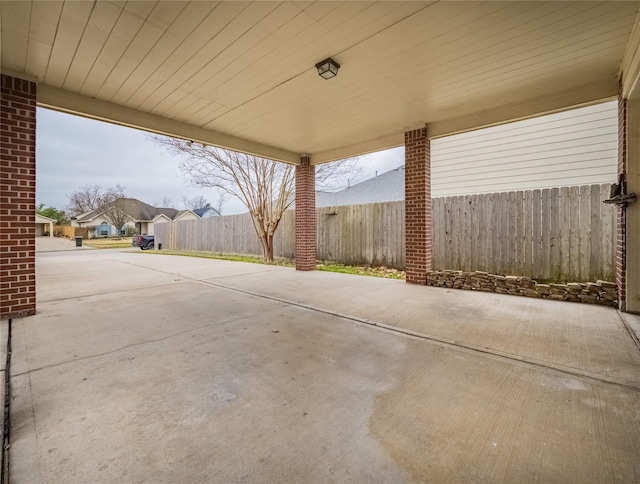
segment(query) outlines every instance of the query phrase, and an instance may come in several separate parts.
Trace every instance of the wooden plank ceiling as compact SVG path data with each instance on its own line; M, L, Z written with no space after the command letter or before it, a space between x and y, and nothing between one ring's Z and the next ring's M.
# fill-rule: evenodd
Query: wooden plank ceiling
M404 130L427 124L436 136L611 98L617 94L620 69L640 8L639 2L339 2L83 1L0 1L1 72L38 81L41 105L203 141L296 163L301 153L311 154L312 162L321 162L402 144ZM336 78L326 81L318 76L313 65L330 55L342 66Z

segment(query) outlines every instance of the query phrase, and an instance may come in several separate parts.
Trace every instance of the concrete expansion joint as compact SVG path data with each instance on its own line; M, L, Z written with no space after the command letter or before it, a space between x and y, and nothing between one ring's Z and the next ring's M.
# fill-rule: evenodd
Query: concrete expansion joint
M5 376L4 387L4 401L3 412L2 435L2 445L0 461L1 461L0 476L0 484L4 484L9 482L9 458L10 436L11 402L12 398L11 387L11 356L12 350L11 346L12 330L12 320L10 317L7 322L6 361L4 371Z
M640 385L623 379L613 378L564 365L552 364L503 352L458 341L426 334L371 320L356 317L338 312L315 307L311 305L241 289L236 288L213 282L202 280L195 280L201 283L236 292L274 301L324 314L333 316L360 324L379 330L401 335L415 339L438 344L455 350L462 351L485 357L524 365L538 369L549 370L606 384L620 386L640 393Z
M638 333L633 329L625 318L618 309L617 311L618 315L627 331L634 342L639 351L640 351L640 337Z
M198 330L209 328L213 326L219 327L255 317L257 313L252 314L230 319L216 323L210 323L169 334L159 338L154 338L125 345L105 352L92 354L39 367L30 369L30 370L13 374L12 377L18 377L53 368L55 368L81 361L88 360L118 353L128 349L169 340ZM195 279L190 282L198 282ZM259 313L264 315L264 312ZM4 484L2 481L0 484Z
M110 295L122 293L129 293L149 289L149 287L139 287L137 288L130 288L121 290L100 292L98 293L88 294L80 296L58 298L45 300L46 301L40 301L40 303L46 303L80 299L103 296L104 295ZM158 288L175 285L177 282L171 282L173 283L159 284L152 287ZM188 280L187 277L183 279ZM137 267L143 267L142 265Z

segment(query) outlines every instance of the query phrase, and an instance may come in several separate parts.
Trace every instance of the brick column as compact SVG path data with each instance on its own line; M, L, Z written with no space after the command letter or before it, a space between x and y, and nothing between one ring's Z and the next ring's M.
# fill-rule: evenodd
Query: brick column
M302 271L310 271L315 269L316 255L316 227L315 204L315 166L310 164L310 158L307 156L302 156L300 164L296 166L295 209L295 255L296 269Z
M626 311L626 211L624 206L616 206L617 218L616 245L616 282L618 289L618 308L622 311ZM626 176L626 146L627 124L627 101L620 95L618 101L618 161L617 166L618 176Z
M0 88L0 319L19 317L34 314L36 306L35 271L35 219L36 197L36 155L35 151L36 105L36 83L4 75L0 75Z
M426 272L431 269L431 232L432 220L431 197L430 168L430 141L427 136L427 128L421 128L405 133L405 220L406 282L416 284L426 284Z

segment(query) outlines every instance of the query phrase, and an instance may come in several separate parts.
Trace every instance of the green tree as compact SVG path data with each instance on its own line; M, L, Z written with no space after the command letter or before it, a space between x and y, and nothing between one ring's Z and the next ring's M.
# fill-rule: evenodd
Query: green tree
M42 216L55 220L55 225L68 225L70 222L64 210L59 210L53 207L45 207L45 203L40 203L36 209L36 213Z

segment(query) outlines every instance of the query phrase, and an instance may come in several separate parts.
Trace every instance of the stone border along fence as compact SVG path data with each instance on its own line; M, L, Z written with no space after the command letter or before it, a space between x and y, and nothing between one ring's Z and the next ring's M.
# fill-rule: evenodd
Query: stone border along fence
M441 271L428 271L427 276L427 285L432 286L481 291L548 299L598 304L617 307L618 293L616 283L599 280L595 283L540 284L528 277L506 276L491 274L480 271L471 272L447 270Z

